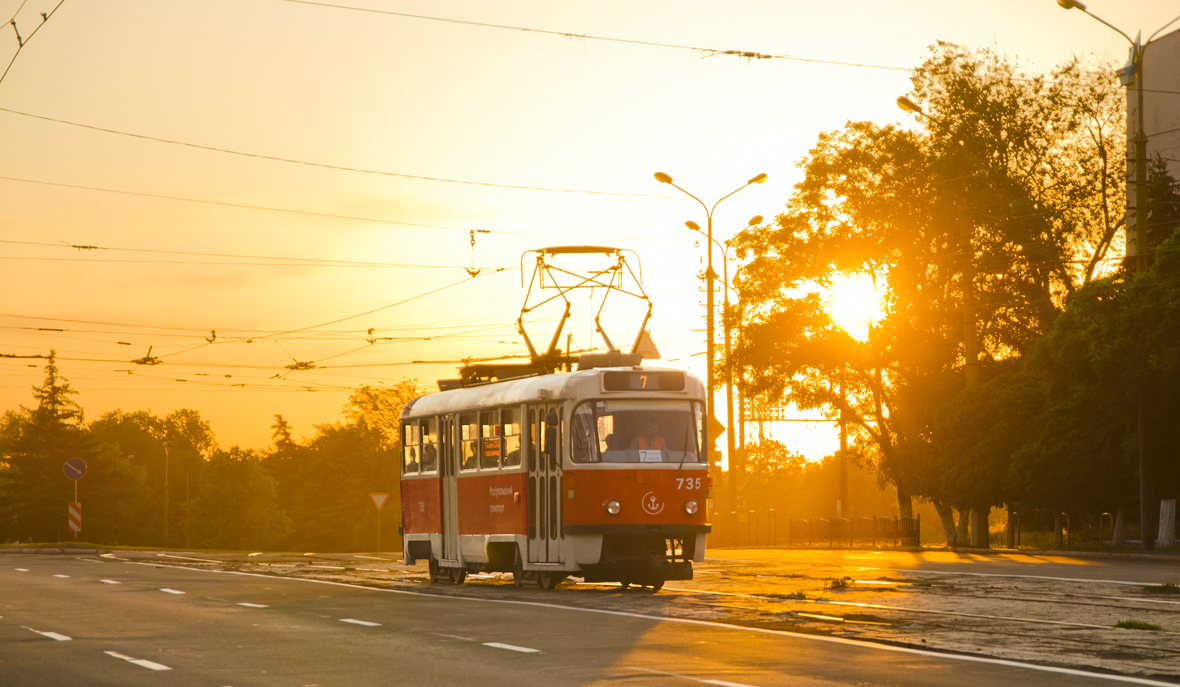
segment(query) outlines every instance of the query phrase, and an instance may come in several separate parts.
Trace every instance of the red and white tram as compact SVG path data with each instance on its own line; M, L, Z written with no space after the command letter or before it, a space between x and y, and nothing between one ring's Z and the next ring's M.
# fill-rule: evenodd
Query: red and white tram
M703 446L705 392L700 379L679 370L620 367L580 369L576 371L512 379L430 393L412 400L401 413L403 448L401 496L405 562L428 561L431 579L461 583L470 571L512 572L517 585L534 576L540 586L551 589L568 576L660 588L666 580L692 579L692 561L703 561L707 532L705 507L710 485Z

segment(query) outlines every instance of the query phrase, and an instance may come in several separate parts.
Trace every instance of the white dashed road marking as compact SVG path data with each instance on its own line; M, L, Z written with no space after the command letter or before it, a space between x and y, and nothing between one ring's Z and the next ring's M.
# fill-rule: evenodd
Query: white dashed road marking
M121 582L112 580L105 579L101 579L103 580L99 580L103 583L110 584L112 585L121 584Z
M267 605L244 602L242 602L237 604L237 605L250 608L267 608Z
M359 625L370 627L380 626L380 623L348 618L340 619L340 623L341 622Z
M69 576L68 575L60 574L56 574L52 576L56 578L69 578Z
M713 685L717 687L755 687L745 683L739 683L723 680L707 679L703 679L680 674L643 668L635 668L644 672L678 678L703 684Z
M22 572L28 572L29 570L30 569L20 568L15 568L15 571Z
M185 594L185 592L168 588L161 588L159 591L171 594L180 595Z
M144 659L137 659L112 651L105 651L104 653L111 656L148 669L156 671L168 671L172 670L170 667Z
M26 628L35 633L57 641L71 641L72 638L68 636L54 632L43 632L30 628Z
M495 642L490 642L488 643L483 643L484 646L495 648L508 650L523 653L540 653L540 650L532 648L518 646Z

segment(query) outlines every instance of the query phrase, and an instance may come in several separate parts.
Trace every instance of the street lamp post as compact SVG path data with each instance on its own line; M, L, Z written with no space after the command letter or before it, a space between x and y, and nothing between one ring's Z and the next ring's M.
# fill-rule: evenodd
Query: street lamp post
M976 331L974 282L975 272L970 237L968 236L964 247L966 256L963 278L963 331L966 386L971 386L979 381L979 346ZM921 107L905 96L899 96L896 100L897 105L905 111L914 113L930 121L935 121Z
M169 534L169 490L168 467L169 460L168 451L169 441L161 441L165 454L165 469L164 492L164 544L167 546Z
M709 422L715 421L714 402L715 379L714 374L714 323L713 282L716 276L712 263L712 243L708 245L708 261L706 273L706 383L707 389L706 420L704 449L707 453L707 459L712 476L714 468L714 438L708 428ZM699 203L706 212L707 224L707 238L712 242L712 213L720 202L753 184L765 182L767 175L762 173L750 179L742 186L719 199L710 207L697 197L674 183L670 176L662 172L657 172L654 176L658 181L672 186Z
M1145 251L1148 247L1145 239L1147 212L1147 137L1144 124L1143 83L1143 52L1161 32L1179 20L1180 15L1158 29L1144 42L1140 43L1141 31L1133 40L1124 32L1086 9L1086 5L1078 0L1057 0L1057 4L1066 10L1077 9L1116 32L1129 42L1131 49L1131 60L1122 76L1123 85L1129 86L1134 81L1136 92L1136 129L1133 141L1135 154L1134 207L1134 224L1130 221L1132 209L1128 206L1126 226L1128 254L1134 246L1136 272L1147 268ZM1141 548L1148 551L1154 549L1155 526L1158 515L1155 502L1152 463L1147 432L1150 417L1145 407L1149 402L1140 391L1138 403L1139 464ZM1128 197L1132 187L1128 182Z
M979 360L979 345L977 330L974 285L975 274L974 255L971 240L972 236L969 232L965 238L963 249L965 257L962 276L963 286L962 316L965 386L969 387L977 383L980 377ZM988 548L987 521L987 513L972 507L967 514L960 511L960 518L968 517L972 542L960 542L960 545L970 544L983 548ZM899 96L895 102L902 110L916 114L932 122L936 120L918 105L905 96ZM842 450L844 449L844 427L842 422L841 428Z
M737 484L739 476L738 462L735 449L733 390L733 371L731 367L726 383L726 413L728 430L727 439L727 451L730 473L728 488L731 505L737 506ZM728 254L729 242L720 243L711 237L707 237L711 243L723 251L723 284L725 288L723 300L724 359L729 363L731 356L731 323L729 293L731 287L728 275ZM747 228L762 224L763 219L762 215L756 215L748 221ZM699 226L695 222L689 221L685 223L688 228L704 235ZM744 456L741 465L741 473L745 472Z

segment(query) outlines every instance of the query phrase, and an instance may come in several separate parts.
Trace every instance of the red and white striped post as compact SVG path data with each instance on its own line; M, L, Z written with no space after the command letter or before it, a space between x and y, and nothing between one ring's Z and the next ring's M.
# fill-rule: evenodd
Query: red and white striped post
M77 533L81 531L81 506L79 502L70 502L68 508L68 520L70 530L74 532L76 540Z

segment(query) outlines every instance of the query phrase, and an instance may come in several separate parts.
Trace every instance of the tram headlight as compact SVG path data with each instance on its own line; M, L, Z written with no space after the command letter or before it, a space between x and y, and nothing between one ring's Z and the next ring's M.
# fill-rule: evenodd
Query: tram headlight
M696 514L698 510L698 504L695 500L691 499L686 501L684 505L684 509L687 514L692 515Z
M606 510L611 516L618 515L621 510L621 505L619 501L615 500L609 500L606 504Z

